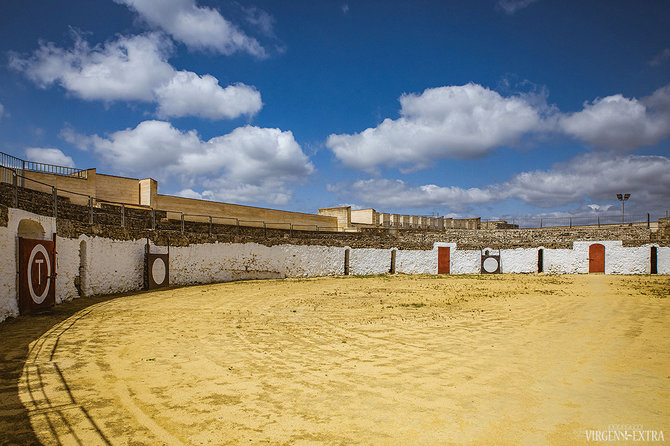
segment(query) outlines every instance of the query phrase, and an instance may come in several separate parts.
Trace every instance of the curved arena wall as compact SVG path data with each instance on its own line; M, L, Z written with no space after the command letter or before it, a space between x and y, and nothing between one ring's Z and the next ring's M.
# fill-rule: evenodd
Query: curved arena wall
M185 246L170 247L170 285L183 285L209 283L248 279L331 276L344 274L345 251L349 249L349 273L363 275L388 273L391 265L391 251L396 250L396 272L407 274L437 274L438 247L450 247L450 270L452 274L479 274L481 266L481 251L477 249L459 249L459 242L434 242L432 249L362 248L308 244L277 243L267 246L261 242L234 242L192 243ZM143 285L144 257L146 239L118 240L107 237L81 234L77 237L57 237L57 259L56 302L60 303L80 296L101 295L140 290ZM500 262L503 273L537 273L538 248L544 251L544 273L588 273L589 246L594 243L605 245L605 274L650 274L650 246L657 246L658 274L670 274L670 247L649 243L638 246L624 246L621 240L573 241L571 249L535 247L500 249ZM9 207L6 226L0 226L0 321L18 314L16 279L17 230L21 220L28 219L40 223L48 239L58 229L56 219ZM166 246L157 246L151 243L151 251L159 253L168 251Z

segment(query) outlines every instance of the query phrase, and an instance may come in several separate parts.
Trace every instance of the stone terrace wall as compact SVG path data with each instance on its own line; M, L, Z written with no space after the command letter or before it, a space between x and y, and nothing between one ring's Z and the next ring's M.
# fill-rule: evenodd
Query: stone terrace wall
M192 244L221 242L236 243L254 242L269 246L288 243L292 244L387 249L432 249L435 242L456 243L456 249L478 249L483 248L504 249L537 247L570 249L575 241L620 240L624 246L640 246L651 242L670 247L670 219L659 219L659 230L655 232L641 226L604 225L599 228L590 227L523 229L448 229L444 230L379 228L363 229L359 232L321 232L214 224L210 227L208 223L185 221L183 233L180 221L166 219L166 213L155 211L155 230L151 229L154 222L150 209L126 207L125 227L121 226L120 206L102 204L100 208L94 208L94 224L89 224L89 208L71 203L67 197L58 197L58 227L60 237L77 238L81 235L98 236L119 240L134 240L148 238L159 245L185 246ZM19 189L19 208L41 215L53 216L53 198L51 194L25 189ZM0 221L7 218L7 207L14 207L14 188L10 185L0 183Z

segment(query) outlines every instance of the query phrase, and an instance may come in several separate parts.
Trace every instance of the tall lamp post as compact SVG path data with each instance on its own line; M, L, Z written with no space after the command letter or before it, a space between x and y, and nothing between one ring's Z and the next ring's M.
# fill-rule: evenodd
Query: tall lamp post
M630 197L631 194L627 193L625 194L617 194L617 199L622 202L622 225L625 221L624 222L625 211L625 201L627 201Z

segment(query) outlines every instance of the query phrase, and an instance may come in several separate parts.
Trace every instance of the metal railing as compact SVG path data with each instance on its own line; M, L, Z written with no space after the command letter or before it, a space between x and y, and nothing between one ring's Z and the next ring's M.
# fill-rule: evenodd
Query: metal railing
M186 232L198 232L207 232L211 235L229 233L240 234L244 228L262 229L266 238L270 230L281 230L288 231L289 236L293 237L295 231L330 232L338 232L338 227L320 226L313 224L296 224L288 222L270 222L259 220L246 220L233 217L214 216L205 214L188 214L181 211L169 210L158 210L145 206L97 199L93 196L56 187L46 183L21 175L14 170L10 170L11 181L3 181L10 184L13 190L12 205L16 208L21 208L22 196L26 190L36 193L49 194L49 198L42 196L45 201L41 205L43 210L47 205L53 218L74 218L62 209L63 203L59 204L59 198L64 199L78 198L77 218L74 219L86 224L104 224L124 227L132 225L131 221L135 219L135 228L139 220L140 229ZM142 217L130 215L137 210L145 212ZM42 187L21 187L22 183L38 185ZM157 213L166 216L160 220ZM31 197L29 202L34 205Z
M647 213L643 214L638 214L624 215L620 214L581 216L549 217L525 217L506 219L507 222L526 229L535 228L541 228L564 227L568 228L589 226L590 227L598 227L610 225L633 225L650 227L651 223L667 216L667 214L655 213ZM486 224L486 220L482 220L482 225Z
M71 167L50 164L24 160L0 151L0 167L5 167L0 174L0 181L9 183L11 174L7 172L8 168L24 176L26 171L50 174L78 178L87 179L87 171L84 169L79 169Z

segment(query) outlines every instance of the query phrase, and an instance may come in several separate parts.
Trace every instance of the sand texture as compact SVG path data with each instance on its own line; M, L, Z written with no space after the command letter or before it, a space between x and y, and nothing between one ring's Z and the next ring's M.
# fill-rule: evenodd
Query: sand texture
M207 444L586 444L585 430L605 430L612 424L633 424L664 432L667 442L670 438L670 277L583 275L499 275L495 276L379 276L237 282L148 292L105 298L86 298L58 306L51 315L24 317L0 324L0 444L112 444L116 445Z

